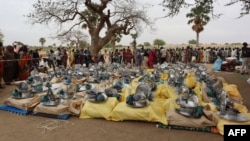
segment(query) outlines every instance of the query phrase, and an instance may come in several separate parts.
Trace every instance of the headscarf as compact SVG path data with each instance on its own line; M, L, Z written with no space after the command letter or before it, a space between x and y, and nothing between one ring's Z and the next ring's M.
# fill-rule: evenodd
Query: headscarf
M25 45L23 45L19 50L20 53L21 51L25 53L29 52L28 51L28 47Z
M7 46L7 51L9 52L13 52L14 51L14 47L13 47L10 45Z

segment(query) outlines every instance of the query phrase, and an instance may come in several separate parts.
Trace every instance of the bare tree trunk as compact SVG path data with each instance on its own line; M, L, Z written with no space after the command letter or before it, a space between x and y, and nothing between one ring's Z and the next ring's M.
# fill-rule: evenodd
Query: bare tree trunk
M110 33L103 38L99 38L99 32L95 33L94 32L91 38L91 45L90 52L91 50L91 55L95 56L99 54L98 53L104 46L105 45L109 42L114 34Z
M99 44L101 44L99 40L97 39L93 39L92 37L91 41L91 45L90 50L92 56L94 56L98 55L98 53L102 48L103 47Z
M92 44L90 48L91 55L94 56L98 55L99 52L102 48L97 45L99 44Z
M199 48L199 32L197 32L196 35L196 48Z
M134 40L133 43L133 48L135 52L136 49L136 40Z
M116 44L115 37L112 37L111 42L113 52L114 50L115 52L115 46Z
M112 43L112 50L115 51L116 46L115 48L115 43L116 42Z

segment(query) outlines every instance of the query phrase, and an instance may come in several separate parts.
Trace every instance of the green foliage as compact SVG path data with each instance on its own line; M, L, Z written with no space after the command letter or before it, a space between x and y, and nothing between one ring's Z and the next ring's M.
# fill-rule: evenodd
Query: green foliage
M138 33L133 33L135 34L130 34L133 39L136 40L138 37Z
M242 43L231 43L231 45L240 45L241 47Z
M187 42L190 44L196 44L196 40L194 39L190 40Z
M79 47L82 48L86 48L90 46L86 41L83 40L79 42Z
M0 42L3 42L4 35L3 34L0 29Z
M42 37L39 39L39 43L40 42L43 47L44 45L44 44L46 41L46 39Z
M161 5L162 5L164 9L162 10L167 11L166 16L167 17L171 17L175 16L179 14L182 8L195 7L193 6L201 5L205 7L209 8L211 14L213 18L218 18L222 15L220 14L214 14L214 6L212 5L216 4L216 0L179 0L162 0ZM227 1L227 4L224 6L229 6L237 4L240 4L241 6L239 19L240 18L244 16L249 14L250 10L250 1L248 0L230 0L232 1Z
M209 9L214 16L217 16L213 14L213 8L214 0L196 0L192 1L188 0L163 0L161 4L162 6L168 10L166 17L172 17L178 15L180 11L182 8L193 7L199 5L201 5L205 7L209 8Z
M103 47L106 48L111 48L113 46L109 43L108 43Z
M195 24L201 24L201 26L203 26L207 24L210 20L210 17L207 15L210 13L210 9L206 7L200 5L198 6L197 6L191 9L190 13L187 13L186 16L187 18L191 18L190 19L188 22L188 24L194 23ZM199 20L201 21L199 23L195 23Z
M199 33L203 31L204 30L204 26L210 21L210 17L208 15L211 11L210 12L210 7L207 5L198 5L194 7L193 7L190 12L186 14L186 17L189 18L188 23L189 24L193 23L192 28L192 30L196 32L196 47L199 47Z
M134 48L135 49L137 45L137 41L136 40L138 37L138 33L133 33L135 34L130 34L133 39L132 43L131 44Z
M118 44L117 46L116 44L116 47L120 47L120 48L124 46L122 44Z
M144 42L144 46L150 46L152 45L148 42Z
M157 47L162 46L166 44L164 40L160 39L155 39L153 42L153 44L159 46Z

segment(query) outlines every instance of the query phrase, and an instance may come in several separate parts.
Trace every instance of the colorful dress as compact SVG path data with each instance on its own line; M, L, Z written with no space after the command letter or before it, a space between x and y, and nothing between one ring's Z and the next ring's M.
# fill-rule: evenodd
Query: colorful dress
M151 68L152 69L155 61L156 59L156 55L154 50L151 50L148 57L148 64L149 68Z
M30 54L28 53L26 53L22 56L21 57L18 63L19 65L19 80L25 80L30 76L31 64L32 59Z

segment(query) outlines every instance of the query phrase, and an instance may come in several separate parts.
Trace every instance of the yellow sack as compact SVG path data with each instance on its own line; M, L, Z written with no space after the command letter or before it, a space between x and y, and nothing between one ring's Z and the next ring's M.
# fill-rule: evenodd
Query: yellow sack
M161 73L160 78L162 81L166 81L168 78L168 73L164 72L166 73Z
M168 98L170 99L165 99L165 100L162 106L164 111L167 112L173 110L181 108L179 107L181 106L176 103L176 98Z
M196 84L196 80L194 75L192 73L188 73L187 76L184 81L185 86L189 88L194 88Z
M130 86L131 86L131 89L135 91L136 87L137 89L138 83L139 78L134 78L136 79L133 79ZM133 91L132 90L132 92L133 92Z
M121 101L126 101L127 95L128 97L131 93L132 95L132 89L127 87L125 89L124 87L124 92L121 93Z
M237 85L233 84L224 84L223 88L226 92L229 97L242 98L242 97L239 91L238 90Z
M218 118L217 129L218 129L220 134L223 135L224 135L224 125L250 125L250 121L246 122L239 122L231 121L220 118ZM244 115L248 117L250 120L250 113L245 113Z
M150 73L154 72L154 69L146 69L146 73L148 74L152 74Z
M157 101L155 101L151 103L147 107L139 108L134 108L127 105L126 102L120 102L114 109L111 113L109 119L113 120L114 121L123 121L127 120L140 121L155 122L159 122L165 124L167 124L166 118L163 110Z
M164 104L165 100L166 99L157 98L152 99L154 100L154 101L150 103L150 105L157 115L159 115L164 116L165 114L165 112L162 106Z
M247 107L244 105L238 103L234 103L233 106L233 108L237 109L240 113L247 113L248 111Z
M200 83L196 83L196 85L194 89L193 90L197 96L198 98L198 104L201 105L202 101L203 103L202 97L201 84Z
M218 112L216 105L213 103L208 103L205 105L201 105L204 106L206 110L213 111L214 112Z
M207 94L207 86L205 82L202 82L201 87L202 97L202 101L204 101L204 103L208 103L211 102L211 101L208 95Z
M157 98L161 98L165 99L170 98L177 98L178 96L173 87L170 86L166 84L160 84L156 87L158 88L154 91L154 97Z
M162 88L161 89L160 93L161 97L165 99L168 98L177 98L178 96L178 94L177 94L172 86L164 84Z
M106 101L98 103L95 103L88 101L87 100L83 107L80 114L80 118L105 118L106 120L110 120L110 114L114 108L118 103L118 102L117 98L113 97L109 97Z
M155 98L163 98L161 95L161 90L164 86L164 84L160 84L156 86L158 87L157 88L153 93Z

